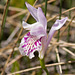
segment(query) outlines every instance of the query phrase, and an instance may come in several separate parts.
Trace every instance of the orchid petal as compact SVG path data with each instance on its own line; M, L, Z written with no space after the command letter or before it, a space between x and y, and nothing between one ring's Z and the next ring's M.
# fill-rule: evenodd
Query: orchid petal
M43 12L42 13L42 9L39 7L38 6L37 15L38 19L40 23L44 26L46 32L47 24L47 20Z
M36 37L29 34L31 33L29 32L22 38L19 48L19 52L20 50L21 55L26 56L28 56L30 59L34 57L34 52L36 51L40 52L40 51L42 47L41 42L41 37L40 39L36 39Z
M59 29L64 25L68 18L66 17L60 20L56 20L56 21L52 27L54 28L52 29L58 30Z
M60 29L65 23L67 21L67 17L65 18L60 20L56 20L56 21L52 27L49 33L48 37L47 44L45 49L47 49L48 46L52 38L52 37L56 30Z
M30 34L36 36L37 36L38 39L44 36L45 36L45 31L43 26L39 24L40 25L37 25L31 29Z
M46 50L52 38L54 33L55 33L56 30L55 30L51 28L51 29L48 35L48 38L45 50Z
M43 59L45 53L45 49L47 42L47 35L45 35L45 36L41 38L42 49L39 54L39 58L42 59Z
M23 21L22 24L24 29L29 30L31 30L32 27L33 26Z
M32 6L26 2L25 3L28 9L31 14L35 19L37 21L38 21L37 14L37 9Z
M31 14L35 19L35 20L39 22L44 26L46 32L47 25L47 21L44 15L44 13L43 13L41 8L39 6L38 9L35 8L26 2L25 3L28 9Z
M22 24L23 24L23 28L27 30L30 30L30 34L34 36L37 36L38 39L42 37L43 36L45 36L45 31L43 25L41 23L37 22L33 24L31 24L31 25L23 21Z

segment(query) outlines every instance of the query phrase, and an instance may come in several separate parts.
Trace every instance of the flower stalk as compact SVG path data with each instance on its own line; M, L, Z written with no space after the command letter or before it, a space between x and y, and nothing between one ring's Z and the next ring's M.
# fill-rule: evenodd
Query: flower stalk
M42 70L43 68L46 73L46 75L49 75L49 73L46 67L45 66L44 58L42 59L39 58L41 67L42 67Z

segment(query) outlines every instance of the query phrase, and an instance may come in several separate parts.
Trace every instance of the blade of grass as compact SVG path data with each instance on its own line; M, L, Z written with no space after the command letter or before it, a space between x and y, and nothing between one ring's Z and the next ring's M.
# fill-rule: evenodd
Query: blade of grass
M1 28L1 32L0 37L1 37L0 40L1 41L3 37L3 33L5 25L7 15L8 11L8 7L9 7L10 0L7 0L7 2L4 10L2 22Z
M62 0L60 0L60 4L59 13L59 21L61 19L62 9ZM59 42L59 40L60 30L58 30L58 35L57 39L58 37L57 41Z
M70 35L70 24L68 27L68 31L67 40L69 43ZM73 7L72 6L72 0L69 0L69 8ZM69 17L71 20L71 11L69 11Z
M45 0L45 15L46 17L47 7L47 0Z
M68 29L67 38L67 42L71 41L70 40L70 25L69 23ZM73 7L72 6L72 0L69 0L69 8ZM69 17L71 20L71 11L69 11ZM68 52L66 56L67 60L68 62ZM69 47L66 48L69 49Z

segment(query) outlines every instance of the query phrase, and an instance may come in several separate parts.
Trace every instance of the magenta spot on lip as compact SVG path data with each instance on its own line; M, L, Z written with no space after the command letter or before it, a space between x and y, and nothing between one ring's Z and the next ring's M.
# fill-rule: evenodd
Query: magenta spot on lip
M29 37L24 37L25 42L28 38Z
M24 50L25 53L27 50Z
M37 46L37 40L34 44Z
M38 43L41 47L41 44L38 40Z
M31 46L34 47L34 46L35 45Z
M32 51L28 51L27 55L30 55L28 54Z
M36 49L32 49L31 52L34 52L32 51Z
M34 48L30 51L32 52L36 49L38 48Z
M28 43L27 44L28 46Z
M39 40L41 43L41 38Z
M33 50L32 48L30 52L30 49L27 54L28 55L36 49L37 48L33 48Z
M30 32L29 33L28 31L27 36L30 36Z
M30 51L32 52L36 49L34 48Z
M25 43L22 47L22 48L26 47Z
M41 46L40 42L39 45Z
M30 47L28 51L32 50L31 49L31 47Z
M31 51L31 46L28 51L27 55L29 55L29 54Z

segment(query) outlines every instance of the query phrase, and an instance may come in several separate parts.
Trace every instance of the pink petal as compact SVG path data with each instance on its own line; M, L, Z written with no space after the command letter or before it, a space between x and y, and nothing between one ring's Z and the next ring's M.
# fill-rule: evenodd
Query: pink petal
M45 49L47 42L47 35L41 38L42 49L39 54L39 58L42 59L43 59L46 49Z
M30 29L35 25L31 25L23 21L22 24L24 29L28 30L32 30Z
M55 33L56 30L55 30L51 28L51 29L48 35L48 39L47 42L45 50L46 49L47 49L48 46L52 38L54 33Z
M47 20L41 8L39 7L38 6L37 14L39 22L44 26L46 32L47 26Z
M60 20L56 20L56 21L52 27L49 33L48 37L47 44L45 49L47 49L48 46L52 38L54 33L55 33L55 31L59 29L64 25L67 20L67 16L66 18Z
M34 36L37 36L38 40L39 39L44 36L45 36L46 32L43 26L40 22L35 22L37 23L31 24L31 25L23 21L22 24L24 29L29 30L30 30L30 34Z
M59 29L64 25L68 18L66 17L60 20L56 20L56 21L52 27L54 30L58 30Z
M35 8L26 2L25 3L28 9L31 14L35 19L35 20L39 22L44 26L46 32L47 25L47 21L45 15L44 17L44 13L43 13L41 8L39 6L38 9Z
M37 9L32 6L26 2L25 3L28 9L31 14L35 19L37 21L38 21L37 14Z
M37 25L31 29L30 34L36 36L37 36L38 40L39 39L44 36L45 36L46 33L45 32L44 27L40 24Z

